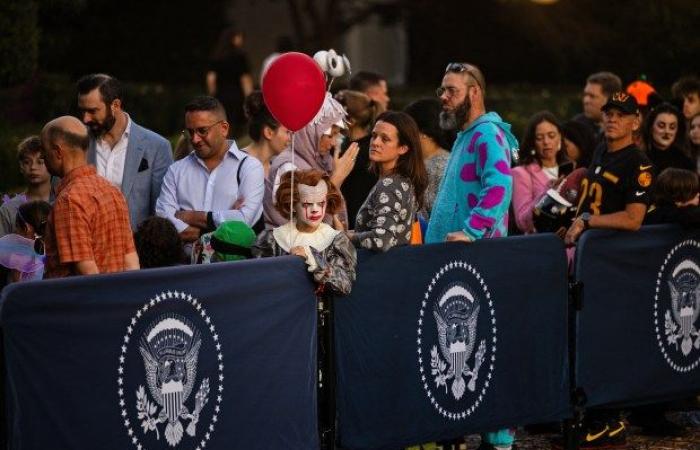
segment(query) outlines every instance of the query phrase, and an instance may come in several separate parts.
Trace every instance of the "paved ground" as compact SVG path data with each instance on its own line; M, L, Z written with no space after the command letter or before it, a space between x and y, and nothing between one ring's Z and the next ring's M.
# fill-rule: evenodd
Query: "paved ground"
M628 450L700 450L700 429L696 429L686 438L650 438L632 434L628 439ZM551 436L542 435L536 436L526 436L522 433L519 433L518 437L523 439L518 439L518 450L550 450L549 440ZM475 437L468 441L467 450L473 450L477 448L479 439Z
M628 450L700 450L700 426L688 426L689 435L684 438L652 438L643 436L638 433L639 429L632 427L628 436ZM555 435L541 435L531 436L519 429L517 436L519 450L550 450L549 440ZM467 441L467 446L462 445L461 450L473 450L477 448L479 444L479 438L475 436L470 436ZM684 416L680 414L676 414L668 417L676 423L688 424Z

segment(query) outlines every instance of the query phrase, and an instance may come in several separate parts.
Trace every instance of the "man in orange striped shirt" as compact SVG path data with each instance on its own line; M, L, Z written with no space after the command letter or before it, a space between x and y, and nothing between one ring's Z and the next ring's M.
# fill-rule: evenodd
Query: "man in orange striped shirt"
M43 157L50 174L63 178L56 189L56 198L53 210L48 219L46 242L46 269L45 278L52 278L139 269L139 262L132 236L127 205L121 192L97 174L94 168L87 163L88 135L85 125L74 117L64 116L47 123L41 133Z

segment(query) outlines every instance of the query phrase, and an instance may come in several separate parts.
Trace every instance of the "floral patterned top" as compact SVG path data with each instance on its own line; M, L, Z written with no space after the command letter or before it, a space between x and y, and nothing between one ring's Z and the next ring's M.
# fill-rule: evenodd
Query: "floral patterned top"
M393 247L401 245L409 245L411 238L411 227L417 207L413 186L409 179L397 174L380 178L371 191L359 211L356 220L356 228L351 240L355 246L377 251L386 251Z

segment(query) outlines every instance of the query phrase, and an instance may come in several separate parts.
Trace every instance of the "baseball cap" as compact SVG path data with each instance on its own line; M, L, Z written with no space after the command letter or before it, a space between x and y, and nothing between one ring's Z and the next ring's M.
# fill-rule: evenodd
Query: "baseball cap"
M213 233L211 239L211 245L220 261L232 261L244 259L251 257L251 252L250 248L255 241L256 237L255 233L246 223L239 221L227 221L220 224L218 228Z
M616 108L626 114L637 114L639 111L638 104L636 100L633 96L621 91L614 93L608 100L606 104L601 108L602 111L606 111L612 108Z

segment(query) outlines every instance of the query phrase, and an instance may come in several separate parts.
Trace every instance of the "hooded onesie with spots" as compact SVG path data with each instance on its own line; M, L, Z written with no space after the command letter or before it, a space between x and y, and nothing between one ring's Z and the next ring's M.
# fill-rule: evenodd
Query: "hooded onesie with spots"
M471 240L506 236L508 229L508 210L512 194L511 155L517 148L517 141L510 131L510 125L502 121L497 113L491 112L481 116L457 135L434 206L426 234L426 243L443 242L449 232L463 231Z

